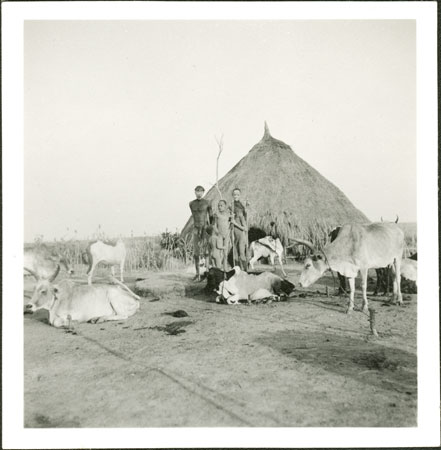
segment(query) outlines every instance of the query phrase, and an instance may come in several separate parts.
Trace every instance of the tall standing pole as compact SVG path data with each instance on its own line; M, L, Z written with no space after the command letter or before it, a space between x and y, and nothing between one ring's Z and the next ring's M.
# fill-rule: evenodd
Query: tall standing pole
M249 203L248 199L246 199L245 204L246 208L245 213L245 227L246 225L245 233L245 240L246 244L245 249L245 254L247 262L247 266L246 269L248 269L249 255L249 250L248 231L248 211Z
M216 138L215 138L218 145L218 150L219 148L216 164L216 183L215 185L220 197L220 199L223 199L223 197L218 185L218 174L219 160L221 155L223 151L223 136L222 134L220 139Z
M230 209L231 213L231 226L230 224L231 230L231 236L232 248L233 264L233 268L236 264L236 251L234 239L234 204L232 201Z

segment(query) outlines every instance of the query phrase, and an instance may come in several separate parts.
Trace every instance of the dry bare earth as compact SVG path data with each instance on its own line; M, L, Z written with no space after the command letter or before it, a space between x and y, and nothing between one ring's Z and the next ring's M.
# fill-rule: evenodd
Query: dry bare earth
M158 274L148 274L152 283L184 286L155 301L152 295L142 300L139 312L127 321L98 324L77 324L73 332L48 326L46 313L42 311L24 317L25 349L25 427L149 427L212 426L313 426L326 427L349 426L405 427L416 426L416 295L405 295L404 307L386 305L382 297L370 297L371 304L377 311L378 339L371 338L367 316L358 311L349 316L344 313L347 300L342 297L325 297L323 284L306 291L307 297L291 297L288 302L237 307L215 304L200 291L205 285L191 282L189 274ZM299 268L288 266L289 279L296 282ZM173 317L167 313L183 309L189 316ZM31 281L25 281L25 296L31 293ZM133 287L136 276L132 276L128 284ZM325 281L332 288L332 278Z

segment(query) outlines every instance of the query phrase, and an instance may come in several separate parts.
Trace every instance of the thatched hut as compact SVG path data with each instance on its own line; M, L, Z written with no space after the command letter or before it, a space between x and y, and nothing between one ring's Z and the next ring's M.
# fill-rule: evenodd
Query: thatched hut
M344 193L301 158L285 143L272 137L266 124L263 138L219 181L219 188L229 205L232 200L232 192L235 187L240 187L243 201L248 201L248 222L251 230L265 235L275 228L283 243L287 243L289 237L299 237L316 241L323 238L335 226L350 222L365 223L369 221L363 213L353 206ZM217 203L220 197L214 185L204 197L212 202L213 209L217 210ZM193 222L191 216L181 233L184 237L192 230Z

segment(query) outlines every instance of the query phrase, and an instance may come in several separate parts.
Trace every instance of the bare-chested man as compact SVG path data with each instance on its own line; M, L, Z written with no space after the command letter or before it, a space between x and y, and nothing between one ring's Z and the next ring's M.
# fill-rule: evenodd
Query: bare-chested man
M191 210L194 223L193 232L193 247L196 272L195 280L200 281L200 272L199 263L201 247L205 247L206 235L206 226L210 223L212 214L210 203L208 200L202 198L206 190L201 186L196 186L195 191L196 199L190 202L189 205Z

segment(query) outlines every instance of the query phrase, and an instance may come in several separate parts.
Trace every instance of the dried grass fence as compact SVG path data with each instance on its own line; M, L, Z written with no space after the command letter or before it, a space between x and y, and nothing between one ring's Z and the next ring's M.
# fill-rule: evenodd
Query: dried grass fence
M127 255L125 269L128 273L144 271L172 271L185 268L192 264L193 256L191 233L183 237L177 232L173 233L167 230L158 236L129 237L123 238L127 249ZM99 230L99 233L95 233L91 239L63 239L45 242L42 236L38 236L32 244L26 244L25 248L44 244L66 258L77 274L85 274L88 266L84 256L88 244L99 239L116 242L116 239L111 239ZM329 233L335 226L325 221L318 221L305 227L298 224L286 226L286 221L276 221L277 230L283 236L295 236L309 241L319 248L330 242ZM408 257L417 251L417 239L416 224L400 224L405 234L405 248L404 257ZM310 250L304 246L299 245L287 250L287 257L303 258ZM264 230L269 224L263 222L259 224ZM289 242L282 242L286 247Z
M167 231L158 236L128 237L122 238L126 246L127 254L125 265L126 272L153 271L172 271L182 269L186 267L191 263L193 256L193 247L190 239L182 239L178 233L172 233ZM110 238L103 233L99 234L96 233L91 239L62 239L51 241L44 241L43 236L38 236L32 244L25 244L25 248L30 248L44 245L58 254L64 257L77 274L85 274L88 268L88 264L86 250L90 243L100 239L106 242L116 242L117 238ZM99 264L98 271L107 265Z

